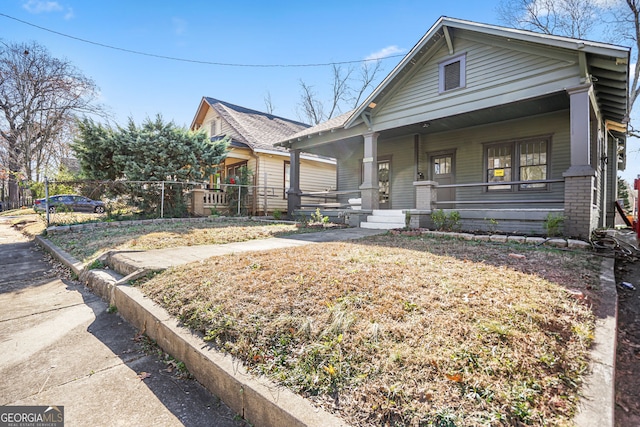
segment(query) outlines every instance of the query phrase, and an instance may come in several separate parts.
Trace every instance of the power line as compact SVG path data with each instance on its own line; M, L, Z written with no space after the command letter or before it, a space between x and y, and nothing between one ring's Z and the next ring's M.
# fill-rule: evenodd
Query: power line
M217 66L236 67L271 68L286 68L317 67L362 63L367 62L372 60L356 60L335 62L323 63L295 64L251 64L229 63L199 60L175 57L150 53L123 48L81 38L60 32L31 23L2 13L0 15L7 18L29 26L61 36L85 43L101 47L124 52L139 55L168 60L183 62ZM397 54L388 56L378 59L381 60L405 56L402 54Z

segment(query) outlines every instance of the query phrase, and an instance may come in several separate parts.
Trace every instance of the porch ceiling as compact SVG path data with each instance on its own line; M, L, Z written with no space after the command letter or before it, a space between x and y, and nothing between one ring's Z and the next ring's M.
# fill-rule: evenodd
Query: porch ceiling
M460 129L500 122L568 109L570 105L568 95L564 91L549 96L498 106L463 114L443 118L426 122L421 122L380 132L382 138L391 138L409 134L428 134Z

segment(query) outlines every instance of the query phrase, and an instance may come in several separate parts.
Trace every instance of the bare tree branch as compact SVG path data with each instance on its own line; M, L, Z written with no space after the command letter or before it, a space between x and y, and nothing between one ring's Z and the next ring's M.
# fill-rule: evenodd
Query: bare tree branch
M313 87L300 80L300 85L301 91L299 107L301 110L303 118L308 122L315 125L320 123L324 120L323 105L317 98L317 94L313 91Z
M575 38L585 38L592 30L598 18L601 9L597 0L502 0L497 7L497 11L500 21L511 27L540 32L546 34L552 34Z
M269 114L273 114L275 110L270 91L267 91L267 92L264 98L264 102L266 107L266 112Z
M358 85L359 89L356 95L353 99L353 103L352 103L354 110L360 103L361 99L366 92L371 88L372 90L373 83L378 76L378 75L382 70L381 66L381 62L378 58L378 60L366 61L360 70L360 75L358 81Z
M342 113L343 108L351 109L356 108L368 90L370 90L382 69L380 60L371 60L364 63L357 78L352 78L354 72L353 68L343 69L341 66L333 64L332 73L331 97L326 105L330 106L326 115L325 112L325 106L311 86L300 80L301 90L301 100L299 104L299 114L304 119L313 124L317 124L325 120L330 119L336 115Z
M30 180L39 176L43 170L57 160L53 154L63 152L70 142L68 131L79 114L90 114L101 113L102 109L94 104L97 94L97 88L94 82L86 77L69 62L52 57L45 47L33 42L28 44L22 43L5 44L0 53L0 144L2 144L5 160L12 176L22 173ZM17 183L10 179L9 192L10 200L17 196Z

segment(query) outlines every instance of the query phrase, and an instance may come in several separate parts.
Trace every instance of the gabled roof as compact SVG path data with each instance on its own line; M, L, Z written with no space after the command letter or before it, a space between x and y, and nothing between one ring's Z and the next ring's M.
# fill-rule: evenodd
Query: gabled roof
M262 149L287 151L280 147L274 147L275 143L309 127L309 125L296 121L236 105L210 97L203 97L197 112L191 125L191 129L195 129L197 125L201 125L209 108L214 109L220 116L234 131L231 142L238 142L247 146L253 150Z
M457 29L477 32L518 41L583 52L590 55L586 60L591 62L588 72L593 78L594 87L599 100L608 100L599 104L607 118L621 122L626 115L628 108L628 67L630 52L629 48L602 43L503 27L446 17L441 17L372 93L353 113L343 126L348 128L361 118L363 113L372 110L375 106L414 65L419 62L419 58L427 54L430 48L436 44L439 40L444 39L451 50L451 31ZM612 63L603 60L615 58Z
M340 129L348 129L363 123L367 124L367 120L374 112L375 107L396 89L406 75L411 72L414 66L421 63L421 59L431 54L433 47L438 48L444 43L452 51L453 35L456 30L475 32L502 38L508 40L582 52L584 52L585 63L581 65L581 72L590 79L594 86L594 93L605 119L622 124L628 112L628 66L630 54L629 48L602 43L550 35L445 17L441 17L427 32L401 61L363 102L359 107L352 111L310 128L301 131L289 138L283 139L280 143L286 146L296 140Z

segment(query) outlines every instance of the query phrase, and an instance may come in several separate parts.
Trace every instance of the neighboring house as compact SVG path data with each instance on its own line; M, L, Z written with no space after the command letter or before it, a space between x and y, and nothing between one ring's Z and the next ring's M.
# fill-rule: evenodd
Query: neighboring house
M430 213L436 209L458 212L462 218L462 228L469 230L496 230L532 234L544 233L544 221L547 215L563 216L564 235L587 238L596 227L614 226L617 170L624 169L628 106L628 85L629 49L607 44L547 35L442 17L434 25L363 103L353 111L283 139L279 144L291 149L293 163L299 150L338 158L338 191L359 191L363 210L346 212L352 223L367 227L385 227L376 219L386 208L396 213L396 220L386 227L401 227L408 216L413 226L432 226ZM301 204L295 197L289 197L292 210Z
M290 165L290 157L288 149L274 146L275 142L286 138L309 127L308 125L295 121L242 107L205 96L201 101L191 126L191 130L204 129L211 139L230 138L229 150L225 161L220 167L220 174L210 178L208 191L203 196L205 201L204 210L222 204L222 192L216 192L215 189L224 189L225 178L237 176L240 168L246 166L252 174L252 181L248 190L252 194L248 209L253 215L272 213L276 210L287 212L287 191L289 187ZM336 189L336 162L333 157L303 154L300 157L300 187L307 192L321 192Z

